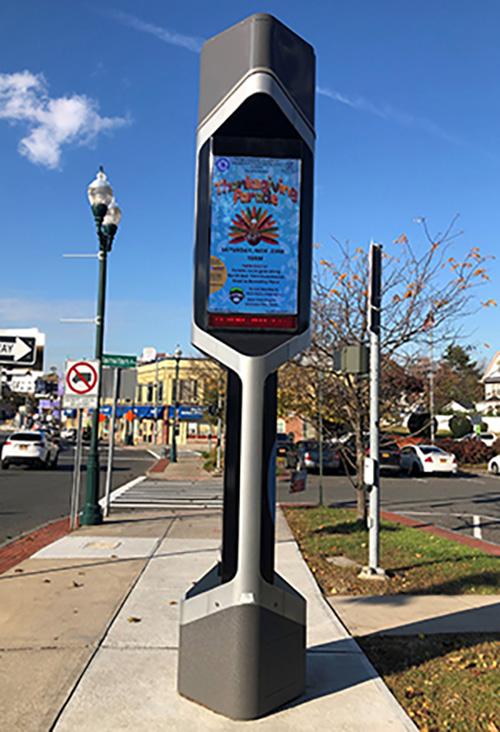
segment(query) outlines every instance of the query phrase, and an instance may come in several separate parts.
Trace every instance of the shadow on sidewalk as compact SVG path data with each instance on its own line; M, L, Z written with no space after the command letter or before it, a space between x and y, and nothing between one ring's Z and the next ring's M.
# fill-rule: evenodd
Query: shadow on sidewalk
M378 671L384 675L404 671L445 655L453 651L465 650L488 641L500 642L500 602L494 602L486 605L430 617L354 637L369 657L376 658ZM355 597L356 604L362 606L367 615L379 611L381 605L386 606L389 612L392 605L395 611L412 600L411 596L397 595L393 596L379 596Z
M446 657L450 653L464 653L472 651L475 647L488 642L498 643L500 639L500 633L444 633L442 634L399 636L386 636L374 635L357 637L356 640L382 676L404 672L429 663L431 661ZM476 664L471 661L470 668L474 668ZM453 667L450 663L450 673L453 673Z

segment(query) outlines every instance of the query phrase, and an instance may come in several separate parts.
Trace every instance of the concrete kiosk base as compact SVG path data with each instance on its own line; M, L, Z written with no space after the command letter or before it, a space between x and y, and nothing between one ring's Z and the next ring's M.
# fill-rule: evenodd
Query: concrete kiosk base
M305 690L306 600L277 574L274 586L262 580L258 599L254 595L241 597L239 602L235 601L235 581L216 586L218 579L216 567L189 591L182 603L181 614L178 676L178 690L181 695L229 718L240 720L254 719L264 715L302 694Z

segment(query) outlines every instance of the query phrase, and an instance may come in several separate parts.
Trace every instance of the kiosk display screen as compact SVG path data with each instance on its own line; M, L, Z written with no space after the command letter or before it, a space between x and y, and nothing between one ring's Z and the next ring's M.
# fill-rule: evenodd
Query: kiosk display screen
M295 328L298 305L301 161L297 159L244 156L230 156L214 155L212 158L210 252L208 311L211 325L217 327L266 328L291 329Z

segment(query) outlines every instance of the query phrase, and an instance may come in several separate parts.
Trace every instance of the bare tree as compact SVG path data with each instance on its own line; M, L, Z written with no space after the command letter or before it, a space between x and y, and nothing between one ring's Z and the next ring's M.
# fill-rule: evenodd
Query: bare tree
M456 229L456 216L445 231L431 235L426 219L419 219L423 241L417 247L404 232L383 252L383 310L381 339L382 365L381 417L396 416L398 406L411 391L419 388L405 368L405 363L420 354L432 331L433 338L441 343L455 341L461 338L464 318L480 308L497 305L492 299L481 303L476 296L476 289L489 279L485 266L488 259L477 247L470 248L462 259L453 255L452 247L463 233ZM368 343L368 254L366 249L333 239L331 257L321 259L314 276L313 285L312 347L288 367L289 388L283 382L281 390L282 404L287 404L294 413L307 415L317 405L315 387L320 372L328 403L329 413L342 418L348 428L354 433L356 478L357 510L359 519L366 521L366 499L363 481L364 435L369 413L368 384L365 377L335 372L334 351L344 346ZM294 388L293 370L299 389ZM301 368L306 376L297 376ZM304 402L309 405L309 411L304 410Z

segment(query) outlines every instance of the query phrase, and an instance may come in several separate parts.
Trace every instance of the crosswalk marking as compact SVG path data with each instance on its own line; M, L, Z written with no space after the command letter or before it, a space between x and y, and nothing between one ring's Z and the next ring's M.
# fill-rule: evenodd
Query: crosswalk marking
M212 481L191 483L178 481L157 481L148 479L131 486L111 500L111 506L117 508L121 507L128 508L134 507L141 508L193 508L197 509L216 508L222 508L223 503L221 483Z

